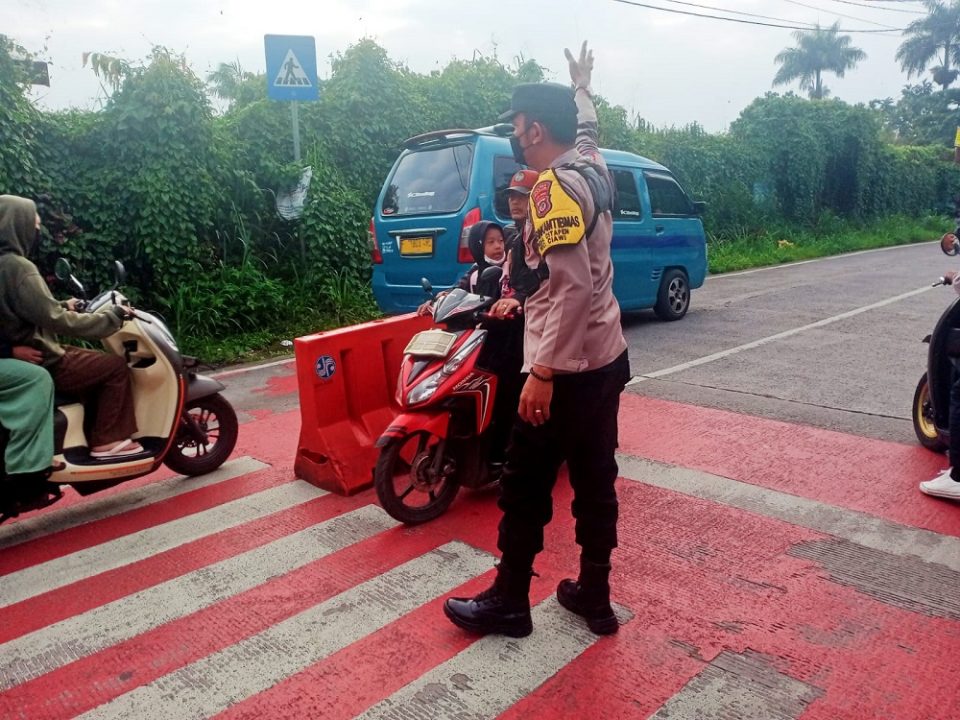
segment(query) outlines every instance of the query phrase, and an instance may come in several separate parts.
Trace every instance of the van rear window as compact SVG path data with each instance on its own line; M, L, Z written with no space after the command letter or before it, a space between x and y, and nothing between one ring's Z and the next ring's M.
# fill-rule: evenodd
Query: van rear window
M407 154L402 157L392 177L383 201L381 212L386 216L437 214L456 212L461 208L467 199L474 147L473 142L456 145L421 149Z

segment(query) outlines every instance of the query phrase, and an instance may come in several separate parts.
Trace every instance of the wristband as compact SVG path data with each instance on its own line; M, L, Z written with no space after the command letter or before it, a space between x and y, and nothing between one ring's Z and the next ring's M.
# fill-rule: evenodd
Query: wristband
M539 381L548 383L553 381L553 377L549 377L542 375L537 372L531 367L529 373L533 377Z

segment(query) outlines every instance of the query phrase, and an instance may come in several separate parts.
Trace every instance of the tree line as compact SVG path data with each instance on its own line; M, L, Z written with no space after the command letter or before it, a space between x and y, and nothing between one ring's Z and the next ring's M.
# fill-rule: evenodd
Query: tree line
M12 56L23 52L5 38L0 43L0 191L38 198L47 232L42 241L43 263L63 254L94 284L107 282L114 257L127 263L134 300L162 312L187 348L207 338L236 338L238 350L275 337L363 319L374 311L369 289L370 264L367 237L371 208L405 138L442 127L487 127L508 103L516 83L545 79L537 61L518 57L507 63L486 55L450 62L442 69L421 75L394 61L374 41L364 40L331 58L331 76L321 82L319 101L300 105L304 163L314 169L302 217L289 222L276 214L276 194L296 184L303 167L292 162L289 105L266 99L266 78L225 62L206 78L198 78L180 54L158 47L141 63L92 53L84 59L112 91L102 110L43 112L32 105L25 92L28 80ZM918 215L941 210L960 186L960 176L943 144L910 145L888 118L903 102L884 108L769 93L746 108L727 133L711 134L695 123L683 128L655 128L601 97L598 101L602 145L645 155L672 168L692 194L709 202L705 223L712 242L778 224L828 228L831 217L856 221L898 214ZM226 106L221 113L213 110L216 97Z

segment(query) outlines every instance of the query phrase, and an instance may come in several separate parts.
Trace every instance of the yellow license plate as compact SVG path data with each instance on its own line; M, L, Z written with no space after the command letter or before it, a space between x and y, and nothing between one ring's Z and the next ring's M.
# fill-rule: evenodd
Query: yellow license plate
M419 237L415 238L400 238L399 244L400 254L406 256L429 255L433 254L433 237Z

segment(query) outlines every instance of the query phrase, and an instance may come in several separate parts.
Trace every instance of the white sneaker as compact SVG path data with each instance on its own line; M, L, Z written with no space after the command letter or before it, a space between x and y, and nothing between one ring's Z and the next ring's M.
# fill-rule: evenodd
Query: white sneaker
M953 480L950 474L952 469L948 468L932 480L920 483L919 487L922 492L929 495L944 498L960 500L960 482Z

